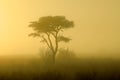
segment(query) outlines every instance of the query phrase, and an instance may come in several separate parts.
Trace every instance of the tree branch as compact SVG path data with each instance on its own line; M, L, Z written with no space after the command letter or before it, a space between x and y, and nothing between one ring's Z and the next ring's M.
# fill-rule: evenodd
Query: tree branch
M50 49L51 49L54 54L55 52L52 42L50 38L50 34L48 33L46 33L48 38L48 40L50 44Z
M58 32L56 32L55 39L55 45L56 43L55 51L55 55L57 53L58 49Z
M50 48L50 46L48 42L44 36L42 36L43 39L46 43L49 48Z

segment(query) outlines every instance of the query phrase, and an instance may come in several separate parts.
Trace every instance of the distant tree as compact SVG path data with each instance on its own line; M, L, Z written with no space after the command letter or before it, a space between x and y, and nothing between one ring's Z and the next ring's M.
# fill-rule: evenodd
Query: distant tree
M65 18L65 16L44 16L46 17L42 17L37 21L30 22L29 28L30 27L32 27L35 32L28 35L31 36L36 37L40 37L41 41L39 42L43 42L46 43L46 44L51 51L52 53L51 52L52 58L52 60L55 61L55 57L58 51L59 45L58 43L62 41L65 42L69 42L71 39L67 37L61 35L61 31L62 32L66 29L73 27L74 27L74 25L73 21L70 21Z

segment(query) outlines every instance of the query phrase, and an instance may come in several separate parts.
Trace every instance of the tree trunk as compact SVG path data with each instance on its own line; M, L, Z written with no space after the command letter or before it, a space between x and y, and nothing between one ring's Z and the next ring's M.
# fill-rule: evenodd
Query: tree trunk
M52 63L55 64L56 53L53 53L52 58Z

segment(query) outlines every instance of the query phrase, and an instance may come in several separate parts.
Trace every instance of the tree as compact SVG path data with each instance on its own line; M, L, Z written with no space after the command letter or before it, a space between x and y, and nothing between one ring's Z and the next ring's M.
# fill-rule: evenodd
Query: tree
M28 35L31 36L36 37L40 37L41 41L39 42L44 42L52 52L52 60L55 61L55 57L58 51L59 45L58 43L63 41L64 42L69 42L71 39L67 37L61 35L61 31L62 32L66 29L74 27L74 25L73 21L70 21L65 18L65 16L44 16L46 17L42 17L38 19L40 20L31 22L30 23L29 27L32 27L35 32Z

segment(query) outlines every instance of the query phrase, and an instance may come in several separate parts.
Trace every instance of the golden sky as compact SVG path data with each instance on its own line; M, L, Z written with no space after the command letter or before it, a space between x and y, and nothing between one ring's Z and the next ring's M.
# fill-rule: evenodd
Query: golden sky
M41 46L42 44L39 43L39 40L34 38L28 37L28 34L33 31L28 27L30 21L33 21L38 20L39 17L51 15L53 16L56 15L62 15L66 16L67 19L72 20L75 22L75 27L69 31L67 32L69 37L70 36L73 40L68 44L65 45L71 47L69 48L79 53L83 53L86 55L90 55L93 53L97 53L97 56L99 52L106 52L106 55L108 52L115 53L117 54L109 54L112 55L117 55L120 51L120 5L120 0L0 0L0 53L3 54L27 54L32 53L36 54Z

